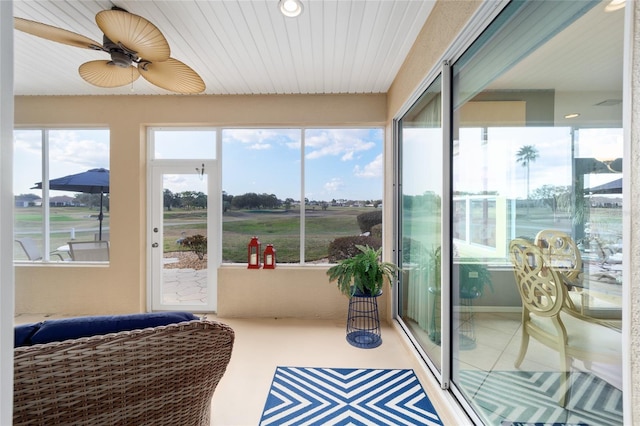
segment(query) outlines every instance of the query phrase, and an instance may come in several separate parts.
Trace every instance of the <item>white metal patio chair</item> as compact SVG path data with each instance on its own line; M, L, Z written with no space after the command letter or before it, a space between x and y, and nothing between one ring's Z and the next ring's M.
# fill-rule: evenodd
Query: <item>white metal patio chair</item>
M14 239L21 247L25 253L28 259L32 261L38 261L43 259L42 252L35 240L26 236L25 238L20 238ZM58 257L61 261L65 260L61 253L53 252L49 255Z

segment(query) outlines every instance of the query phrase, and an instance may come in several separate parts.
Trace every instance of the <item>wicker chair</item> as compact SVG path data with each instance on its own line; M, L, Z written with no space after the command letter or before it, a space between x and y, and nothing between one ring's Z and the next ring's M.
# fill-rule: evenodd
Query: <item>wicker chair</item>
M23 347L14 348L14 425L199 425L209 425L211 401L215 389L229 362L234 341L234 331L228 326L214 321L194 320L175 324Z

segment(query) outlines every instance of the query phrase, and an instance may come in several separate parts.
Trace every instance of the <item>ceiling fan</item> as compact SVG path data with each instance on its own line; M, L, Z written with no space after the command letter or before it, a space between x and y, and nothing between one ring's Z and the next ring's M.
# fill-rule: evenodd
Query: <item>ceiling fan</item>
M113 88L130 84L141 75L150 83L170 91L186 94L202 93L205 89L205 85L201 77L191 68L182 62L170 57L170 48L166 39L156 26L142 17L115 6L110 10L104 10L98 13L95 18L97 24L104 35L102 44L79 34L56 27L22 18L14 17L14 24L16 29L42 38L77 47L103 51L110 54L112 60L98 60L86 62L79 67L79 74L87 82L98 87Z

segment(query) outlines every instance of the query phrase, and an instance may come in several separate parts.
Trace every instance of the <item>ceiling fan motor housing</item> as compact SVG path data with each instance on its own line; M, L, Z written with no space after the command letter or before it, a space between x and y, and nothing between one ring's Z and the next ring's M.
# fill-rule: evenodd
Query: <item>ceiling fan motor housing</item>
M127 68L131 66L132 62L131 58L126 53L122 52L114 51L110 51L112 62L116 65L123 68Z
M113 64L123 68L128 68L137 58L134 54L130 53L117 44L110 40L107 36L103 36L103 45L104 49L110 54Z

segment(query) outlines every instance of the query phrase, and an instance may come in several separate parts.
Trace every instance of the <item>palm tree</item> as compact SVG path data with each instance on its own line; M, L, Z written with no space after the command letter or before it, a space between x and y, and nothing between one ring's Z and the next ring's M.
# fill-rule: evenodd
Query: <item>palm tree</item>
M529 181L530 173L529 175L530 167L530 163L535 161L538 158L539 154L538 150L532 145L525 145L520 148L516 155L518 164L519 162L522 166L527 168L527 200L529 200L530 193L529 186Z

